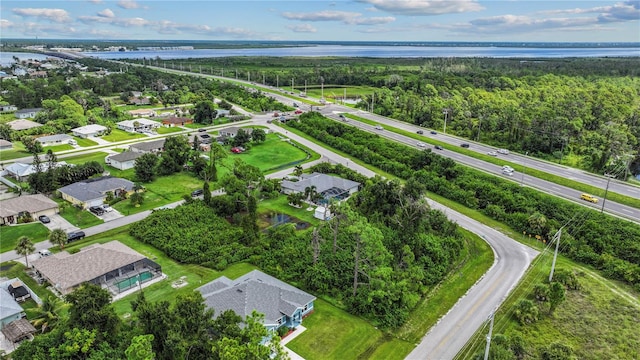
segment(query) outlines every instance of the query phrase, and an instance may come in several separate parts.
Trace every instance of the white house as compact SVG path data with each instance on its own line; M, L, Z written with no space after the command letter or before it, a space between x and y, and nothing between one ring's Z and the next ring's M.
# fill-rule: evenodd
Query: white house
M92 124L76 128L71 130L74 135L81 138L85 138L99 136L103 134L107 131L107 127L101 125L95 124Z
M44 109L41 108L31 108L27 109L24 109L18 110L14 113L17 118L23 119L30 118L34 118L37 114L38 113Z
M17 107L14 105L0 105L0 112L4 113L5 112L12 112L17 110Z
M121 170L125 170L130 169L135 167L135 162L137 158L141 157L145 153L141 152L126 151L116 155L109 156L107 164L113 167Z
M36 141L40 143L44 146L58 145L65 144L69 144L69 140L70 141L74 139L69 135L65 134L56 134L54 135L44 136L36 138Z
M0 139L0 150L4 150L11 149L13 148L13 144L10 142L6 140L2 139Z
M142 132L151 131L161 126L161 123L149 119L143 118L132 120L127 120L116 123L117 128L129 132Z

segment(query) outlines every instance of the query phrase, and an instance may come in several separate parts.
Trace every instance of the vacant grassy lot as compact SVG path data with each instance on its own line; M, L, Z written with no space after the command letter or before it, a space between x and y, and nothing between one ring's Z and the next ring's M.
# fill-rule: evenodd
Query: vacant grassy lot
M44 225L36 220L36 222L11 226L0 226L0 253L13 250L17 244L17 241L20 236L26 236L30 238L33 243L41 242L47 239L49 231Z
M180 132L185 130L184 129L180 127L166 127L162 126L164 127L160 127L156 130L158 134L168 134Z
M307 155L304 151L288 142L281 139L275 134L268 134L266 141L263 144L251 145L248 151L238 154L231 153L227 159L232 164L234 158L239 158L249 164L257 167L264 172L284 165L292 162L305 160Z
M16 159L24 157L33 156L26 151L24 146L21 141L12 142L13 145L13 149L0 150L0 160L4 161Z
M113 129L109 135L105 135L101 137L106 141L115 142L138 139L147 137L146 135L138 133L132 133L128 132L118 129Z

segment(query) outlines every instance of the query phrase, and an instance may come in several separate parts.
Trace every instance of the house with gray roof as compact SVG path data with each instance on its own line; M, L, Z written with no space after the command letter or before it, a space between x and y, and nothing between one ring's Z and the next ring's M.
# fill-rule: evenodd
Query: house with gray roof
M0 329L4 328L8 324L16 320L26 317L26 315L23 309L20 305L6 289L0 289Z
M88 208L92 206L98 206L104 203L108 193L111 192L115 197L133 193L134 183L125 179L107 176L94 179L90 179L74 183L58 189L63 199L75 205L78 205L84 208Z
M13 144L9 141L2 139L0 139L0 150L6 150L11 149L13 148Z
M121 170L125 170L130 169L135 167L135 163L136 159L146 154L142 152L126 151L119 154L113 155L108 157L106 162L108 165Z
M35 220L42 215L51 216L57 213L59 209L58 203L41 194L36 194L34 195L24 195L0 201L0 225L5 225L16 224L21 216L28 216Z
M71 130L74 135L81 138L85 138L99 136L103 134L107 131L107 127L97 124L90 124L85 126L75 128Z
M346 179L315 172L311 174L304 174L299 177L297 181L287 180L283 180L281 184L281 189L284 194L299 193L304 193L307 188L314 188L316 193L320 194L327 201L333 198L341 200L350 196L359 190L360 183Z
M69 144L69 141L74 140L70 135L64 134L53 134L55 135L43 136L34 139L38 142L42 144L42 146L49 146L65 144Z
M258 270L254 270L235 280L231 280L223 276L196 289L202 294L206 307L215 310L215 317L227 310L231 310L244 319L254 311L264 314L264 325L270 330L276 330L281 327L286 326L290 328L295 328L301 324L303 319L313 311L316 297Z
M27 109L22 109L18 110L14 113L17 118L22 119L31 118L35 118L36 115L44 109L40 108L29 108Z
M219 130L219 135L231 138L233 138L237 135L238 131L238 130L242 129L246 134L247 132L250 136L253 132L253 128L247 127L242 128L238 127L230 127L223 129Z
M5 170L7 171L8 175L14 178L19 181L27 181L27 178L32 174L36 172L36 168L34 164L17 162L6 166ZM41 171L45 172L49 169L49 162L42 162L41 165ZM61 161L54 164L54 167L58 167L70 165L63 161Z
M117 128L129 132L148 132L153 131L162 125L161 123L149 119L143 118L139 118L134 120L126 120L116 123Z
M30 120L22 119L17 119L19 120L14 120L7 123L10 126L12 130L16 131L25 130L37 127L43 126L42 124Z
M136 152L146 153L150 152L153 153L158 153L162 151L164 147L165 142L166 138L162 138L157 140L133 144L129 146L129 151Z
M127 290L140 284L151 280L162 275L160 266L139 253L118 241L114 240L103 244L95 244L82 248L79 252L72 254L65 251L35 260L31 263L37 274L57 289L61 294L66 295L84 283L91 283L105 288L115 294Z

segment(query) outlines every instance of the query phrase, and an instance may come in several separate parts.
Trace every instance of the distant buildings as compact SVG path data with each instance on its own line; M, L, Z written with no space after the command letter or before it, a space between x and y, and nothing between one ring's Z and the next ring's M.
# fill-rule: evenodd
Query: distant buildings
M30 108L28 109L22 109L18 110L14 113L17 118L22 119L31 118L35 118L36 115L44 109L40 108Z
M132 120L127 120L116 123L117 128L129 132L150 132L156 129L161 126L161 123L151 120L143 118Z

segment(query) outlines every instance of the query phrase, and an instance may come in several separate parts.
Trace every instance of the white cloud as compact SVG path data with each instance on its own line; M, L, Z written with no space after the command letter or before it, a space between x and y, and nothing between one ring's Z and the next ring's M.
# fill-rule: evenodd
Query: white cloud
M150 25L153 23L145 19L139 17L133 18L121 18L98 16L79 16L78 19L81 22L90 25L94 23L110 24L111 25L125 27L138 27Z
M117 4L120 7L124 9L135 9L143 7L141 6L134 0L119 0Z
M98 16L108 18L114 18L115 16L114 12L112 10L108 9L105 9L97 13Z
M336 21L352 25L369 25L384 24L395 21L395 17L376 17L368 18L362 17L362 14L356 12L334 11L318 11L320 12L304 13L298 13L286 12L282 14L283 17L290 20L309 21L313 22L328 21Z
M571 18L559 18L537 19L526 16L506 15L490 17L473 20L467 26L461 25L455 27L462 31L476 33L490 33L494 34L532 32L536 31L568 29L579 27L592 26L597 24L597 19L587 17Z
M354 18L347 22L347 23L351 24L360 25L373 25L386 24L392 22L396 20L394 17L372 17L370 18Z
M101 4L102 2L102 0L90 0L88 1L94 4Z
M318 30L309 24L302 24L300 25L288 25L287 28L294 32L299 33L314 33Z
M417 16L425 16L446 14L455 13L463 13L483 10L485 8L479 4L477 0L355 0L359 2L370 4L376 9L398 15Z
M70 22L71 19L67 11L60 9L38 8L15 8L11 10L15 14L24 17L34 17L46 19L53 22L60 23Z
M10 28L14 26L14 22L13 24L11 21L4 19L0 19L0 28Z
M168 20L163 20L149 25L150 27L162 34L184 34L182 33L207 35L213 37L223 37L225 36L240 39L255 39L264 38L263 34L259 34L247 29L230 27L222 27L212 28L207 25L196 25L176 23Z

